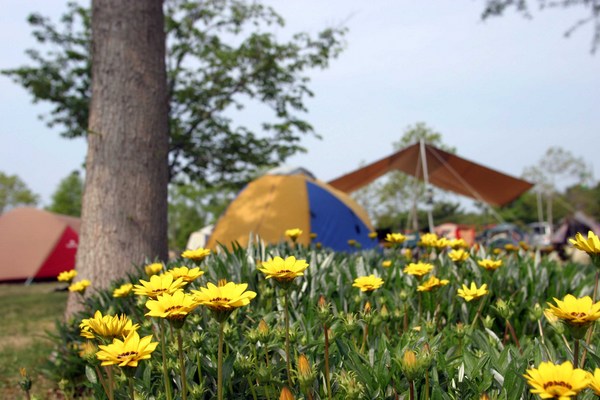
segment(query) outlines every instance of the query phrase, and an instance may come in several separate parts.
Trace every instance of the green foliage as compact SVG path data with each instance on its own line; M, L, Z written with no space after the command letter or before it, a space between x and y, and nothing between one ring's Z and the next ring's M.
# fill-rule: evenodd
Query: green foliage
M60 182L56 190L52 196L52 203L46 210L60 214L78 217L81 215L81 204L82 200L84 183L78 171L74 171Z
M191 233L209 224L214 224L219 216L223 213L234 196L234 192L225 187L208 188L202 187L196 184L189 183L187 184L172 184L169 188L169 201L168 210L169 226L168 230L169 242L169 249L175 251L180 251L185 249L188 240Z
M29 205L33 206L37 204L39 200L39 196L31 191L21 179L16 175L8 175L0 171L0 214L1 214L13 207L24 205Z
M167 81L170 116L170 147L169 165L171 179L187 176L202 183L223 182L234 184L245 181L260 167L276 165L303 148L298 143L302 134L313 133L313 127L299 115L306 112L305 100L314 94L309 90L307 71L316 68L324 68L341 52L344 29L325 29L313 37L300 32L286 42L277 40L272 28L282 26L284 21L274 10L257 2L247 2L239 0L167 0L165 4L165 23L167 34ZM36 39L47 51L27 50L33 65L1 71L30 92L35 101L47 101L53 106L46 122L63 128L62 135L69 138L86 136L90 94L90 9L70 1L59 25L38 14L31 15L29 21ZM234 122L236 113L253 102L273 111L260 128L240 126Z
M272 247L251 242L247 249L236 247L231 251L222 250L203 261L204 276L187 287L187 291L224 278L230 281L248 283L248 288L258 294L247 307L240 308L231 315L225 326L224 377L226 399L276 399L282 387L287 384L283 325L283 292L270 280L266 280L256 266L259 261L278 255L306 259L310 266L290 289L291 348L294 355L305 354L317 376L311 388L313 399L327 399L324 376L324 324L329 330L329 365L334 399L383 399L408 398L409 385L401 362L407 349L416 353L418 376L414 381L417 399L473 399L486 392L492 399L527 399L529 389L522 375L529 368L547 360L555 362L573 359L564 342L571 340L562 326L550 324L540 312L553 297L562 298L567 294L582 296L592 294L595 269L590 265L562 264L523 250L502 254L504 265L494 272L485 271L476 264L477 259L489 256L484 248L471 251L471 259L459 266L449 259L446 251L428 254L436 276L450 280L449 284L432 292L417 292L418 279L401 272L407 261L398 248L345 254L312 247L293 246L283 243ZM156 322L144 317L146 299L137 297L113 298L110 290L85 299L85 310L63 326L61 338L56 342L59 365L79 365L78 373L66 378L71 382L87 381L86 385L99 399L103 396L95 361L90 357L87 370L77 358L79 322L99 309L108 314L125 313L141 326L141 336L158 332ZM218 325L207 310L199 308L185 321L183 334L186 372L192 399L215 398ZM145 398L151 394L162 399L162 354L159 346L150 360L142 361L135 375L135 390ZM457 288L470 282L487 283L491 293L480 300L467 303L457 295ZM167 365L177 399L181 390L174 338L167 333ZM368 296L352 286L354 279L372 273L382 276L385 285ZM586 358L585 369L591 371L598 366L597 345L599 337L597 329L589 345L590 356ZM139 272L113 284L113 289L126 281L136 283L144 276L140 268ZM119 393L125 394L126 383L118 377ZM301 391L294 374L292 389L297 395ZM327 301L323 312L317 305L321 295ZM261 319L267 323L268 332L257 329ZM172 260L169 266L185 265L186 260ZM393 266L385 269L381 266L383 260L392 260ZM508 320L514 328L515 338L508 334ZM579 398L592 398L587 392Z

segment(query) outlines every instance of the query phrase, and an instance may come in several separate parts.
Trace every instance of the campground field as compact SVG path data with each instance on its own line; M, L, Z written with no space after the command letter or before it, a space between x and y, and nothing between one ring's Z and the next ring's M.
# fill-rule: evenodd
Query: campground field
M38 283L27 286L20 284L0 284L0 342L0 399L25 399L24 392L19 388L20 368L25 368L33 381L31 393L34 399L60 399L51 388L55 385L46 379L41 373L44 364L49 358L51 352L52 344L46 332L54 330L56 320L61 317L66 303L67 291L58 291L65 284L51 283Z

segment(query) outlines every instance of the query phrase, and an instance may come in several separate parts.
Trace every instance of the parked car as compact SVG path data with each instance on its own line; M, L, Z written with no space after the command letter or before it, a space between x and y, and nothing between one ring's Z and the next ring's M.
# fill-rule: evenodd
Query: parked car
M495 248L504 248L505 245L509 244L518 246L520 241L525 241L527 236L525 232L518 227L517 225L509 223L503 223L487 229L482 232L477 236L476 241L488 247Z
M546 222L536 222L528 224L529 233L528 238L528 243L532 246L540 248L546 248L552 246L552 228L550 224Z

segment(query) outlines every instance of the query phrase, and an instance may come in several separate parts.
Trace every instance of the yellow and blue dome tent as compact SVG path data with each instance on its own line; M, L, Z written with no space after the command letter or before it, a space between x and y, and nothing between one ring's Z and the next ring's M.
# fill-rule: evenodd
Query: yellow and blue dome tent
M294 170L276 169L249 183L236 197L218 221L207 244L208 248L216 248L219 244L231 249L232 243L236 242L245 247L251 235L256 235L265 243L277 243L285 240L285 230L297 228L304 232L296 241L307 246L310 242L310 232L317 235L313 241L337 251L350 251L357 248L347 242L354 239L363 249L375 247L378 243L367 235L374 230L365 210L346 194L317 179L305 169L299 168Z

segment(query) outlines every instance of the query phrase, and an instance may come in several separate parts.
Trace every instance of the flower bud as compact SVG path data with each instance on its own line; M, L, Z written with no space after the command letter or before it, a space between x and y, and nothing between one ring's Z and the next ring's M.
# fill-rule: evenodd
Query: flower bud
M502 318L506 320L510 318L512 316L513 312L512 308L509 302L505 302L504 300L500 299L498 299L495 305L495 309Z
M280 395L279 400L294 400L294 397L292 393L287 387L283 387Z
M486 315L486 316L483 320L483 324L485 328L490 329L492 329L494 322L495 318L493 318L488 315Z
M298 381L301 387L304 390L312 385L316 377L316 375L313 371L311 367L307 357L303 354L298 356L297 363L297 375Z
M400 366L402 371L406 377L409 381L413 381L420 376L420 366L418 362L416 354L411 350L406 350L403 355L402 359L400 361Z
M532 316L535 320L538 320L542 318L544 311L542 307L541 307L539 303L536 303L533 308L531 312Z
M268 340L270 336L270 329L265 320L261 319L259 322L257 330L258 332L258 338L261 342L266 343Z
M458 339L462 339L465 335L466 331L466 328L463 323L459 322L454 326L454 330L456 335Z

